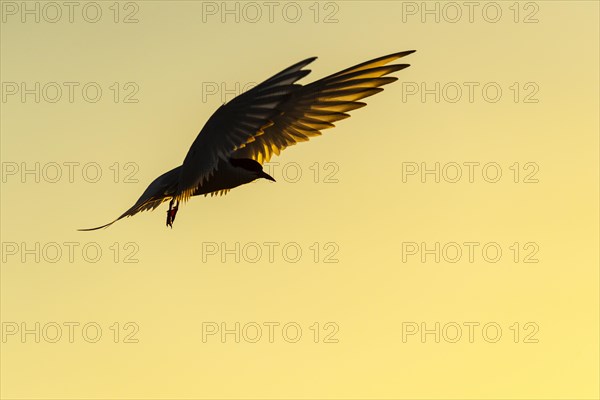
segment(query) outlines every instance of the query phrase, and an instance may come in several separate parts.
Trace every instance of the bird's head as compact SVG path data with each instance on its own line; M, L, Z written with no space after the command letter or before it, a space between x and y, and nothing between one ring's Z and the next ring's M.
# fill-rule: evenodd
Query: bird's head
M263 171L262 165L258 162L252 159L239 159L231 158L230 160L231 164L235 167L242 168L252 174L257 178L254 179L263 178L275 182L276 180L270 175Z
M276 181L273 177L266 173L261 169L261 171L259 173L258 177L261 178L267 179L271 181L276 182Z

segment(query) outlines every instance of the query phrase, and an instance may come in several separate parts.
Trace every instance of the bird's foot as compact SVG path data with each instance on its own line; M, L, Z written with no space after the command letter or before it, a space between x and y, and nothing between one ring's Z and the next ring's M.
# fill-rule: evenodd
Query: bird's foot
M166 224L167 226L172 228L172 226L176 216L178 210L178 206L179 202L176 203L178 204L173 207L173 205L174 201L172 199L169 205L169 209L167 212L167 217Z

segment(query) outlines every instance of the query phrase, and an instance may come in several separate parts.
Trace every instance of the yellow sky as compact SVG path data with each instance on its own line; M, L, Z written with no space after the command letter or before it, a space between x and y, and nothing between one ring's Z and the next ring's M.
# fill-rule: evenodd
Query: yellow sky
M1 1L1 220L1 398L598 398L598 86L598 2L478 2L471 7L462 3L367 1L262 3L168 1L54 3ZM302 59L318 55L304 83L384 54L416 48L417 52L404 59L412 66L395 74L399 79L323 136L286 150L268 166L277 183L260 180L217 198L196 197L181 207L172 230L164 227L167 205L95 232L75 231L109 222L129 208L156 176L180 164L201 126L221 102Z

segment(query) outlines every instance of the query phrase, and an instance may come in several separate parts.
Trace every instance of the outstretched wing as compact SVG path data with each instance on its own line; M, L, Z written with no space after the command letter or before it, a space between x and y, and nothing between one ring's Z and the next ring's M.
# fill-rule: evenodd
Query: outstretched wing
M299 86L294 83L311 71L302 69L317 58L313 57L300 62L286 69L220 107L209 119L196 138L186 156L181 169L178 189L176 195L178 199L185 200L194 194L195 190L216 170L219 159L228 159L232 153L263 133L263 129L272 123L272 119L280 113L279 106Z
M362 63L299 88L280 107L282 112L273 118L273 124L265 128L263 134L255 137L253 141L233 153L232 158L251 158L261 163L268 162L273 154L279 155L282 150L299 142L306 141L311 137L321 135L321 130L335 127L334 122L350 117L347 112L367 105L359 100L370 96L383 90L381 86L394 82L398 78L385 76L391 73L406 68L410 64L398 64L386 65L390 62L415 52L411 50L392 54Z
M174 195L177 188L177 183L181 167L177 167L156 178L148 187L133 206L112 222L95 228L79 229L79 231L90 231L108 227L119 220L126 217L132 216L140 212L148 210L154 210L164 202L171 199Z

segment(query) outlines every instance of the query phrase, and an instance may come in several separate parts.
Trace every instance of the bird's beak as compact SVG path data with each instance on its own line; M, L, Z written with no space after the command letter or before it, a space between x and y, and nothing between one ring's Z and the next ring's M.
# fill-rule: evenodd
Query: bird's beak
M271 181L276 182L276 180L272 177L263 171L261 171L259 175L259 177L264 178Z

